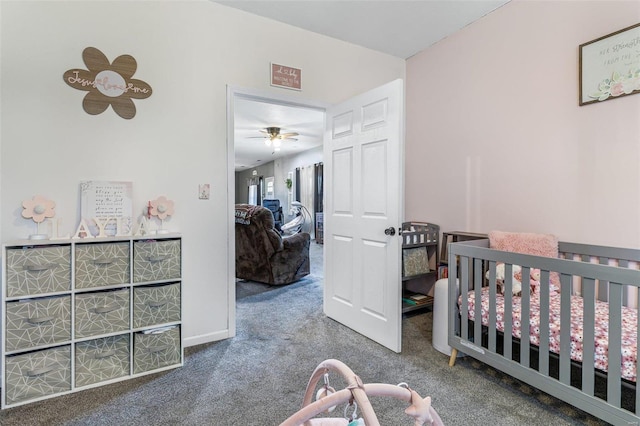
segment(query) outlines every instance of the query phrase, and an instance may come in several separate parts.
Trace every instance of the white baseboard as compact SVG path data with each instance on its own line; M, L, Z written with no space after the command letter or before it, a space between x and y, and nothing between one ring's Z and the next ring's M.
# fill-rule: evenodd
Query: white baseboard
M218 341L223 340L230 337L234 337L229 333L229 330L222 330L222 331L184 338L183 341L183 346L188 347Z

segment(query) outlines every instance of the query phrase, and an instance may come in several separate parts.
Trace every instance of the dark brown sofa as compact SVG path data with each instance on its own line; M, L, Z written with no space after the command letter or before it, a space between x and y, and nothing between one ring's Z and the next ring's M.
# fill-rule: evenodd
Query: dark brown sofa
M245 204L236 204L235 217L236 278L267 283L273 285L289 284L309 274L310 270L309 252L310 238L309 233L300 233L284 238L274 229L274 220L272 212L264 207Z

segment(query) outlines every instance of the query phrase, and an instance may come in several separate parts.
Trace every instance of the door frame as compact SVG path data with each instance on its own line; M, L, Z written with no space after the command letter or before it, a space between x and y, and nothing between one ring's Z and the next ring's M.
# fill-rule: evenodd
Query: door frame
M316 109L325 113L323 126L326 126L326 111L330 104L321 101L305 99L295 96L288 96L271 90L257 89L227 85L227 183L227 199L228 203L227 216L228 268L228 337L236 337L236 296L235 273L235 218L234 213L236 184L235 179L235 139L234 107L236 97L246 99L262 101L266 103ZM327 195L327 187L323 195Z

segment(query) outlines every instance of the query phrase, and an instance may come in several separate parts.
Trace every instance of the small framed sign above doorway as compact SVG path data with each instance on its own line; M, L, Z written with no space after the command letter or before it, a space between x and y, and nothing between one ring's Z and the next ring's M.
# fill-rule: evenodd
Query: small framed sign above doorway
M286 66L273 63L271 63L271 86L282 87L295 90L301 90L301 69Z

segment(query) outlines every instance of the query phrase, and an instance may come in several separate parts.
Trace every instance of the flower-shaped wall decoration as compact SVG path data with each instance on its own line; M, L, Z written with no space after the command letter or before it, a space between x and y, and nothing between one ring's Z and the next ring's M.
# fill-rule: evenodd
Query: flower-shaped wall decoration
M40 195L36 195L30 200L24 200L22 203L23 209L22 216L27 219L31 219L38 224L42 222L47 218L52 218L55 214L55 202L47 199Z
M163 220L170 216L174 214L174 203L172 200L168 200L165 196L161 196L154 200L149 202L149 216L157 216L161 220Z
M132 99L146 99L153 93L150 85L143 81L131 78L137 69L137 62L131 55L120 55L111 63L101 51L93 47L88 47L82 52L83 59L88 69L71 69L65 72L63 76L65 82L71 87L88 92L83 101L83 108L89 114L94 115L101 114L111 105L114 111L121 117L127 119L133 118L136 113L136 108Z

